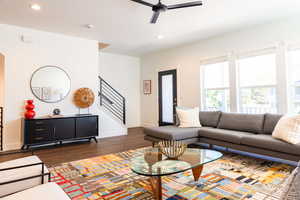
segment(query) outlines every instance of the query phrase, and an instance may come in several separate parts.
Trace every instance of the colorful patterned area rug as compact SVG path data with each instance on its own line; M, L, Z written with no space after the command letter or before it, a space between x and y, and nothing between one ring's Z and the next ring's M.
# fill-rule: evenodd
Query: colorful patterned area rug
M201 178L196 183L193 179L191 171L169 176L163 177L163 198L169 200L236 200L240 199L247 200L279 200L282 184L294 168L288 165L252 158L234 154L227 154L221 159L205 165ZM138 175L132 172L130 168L130 158L141 153L143 149L129 151L96 157L62 164L50 169L52 176L52 181L56 182L69 196L73 200L127 200L131 199L138 200L150 200L154 199L151 192L151 188L147 177Z

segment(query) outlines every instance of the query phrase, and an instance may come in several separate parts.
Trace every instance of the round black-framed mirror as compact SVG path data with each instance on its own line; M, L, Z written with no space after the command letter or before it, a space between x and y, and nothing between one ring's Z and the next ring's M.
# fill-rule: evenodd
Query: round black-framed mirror
M71 80L69 76L66 71L59 67L55 66L49 66L44 66L39 68L32 74L30 82L30 87L33 94L36 98L43 102L48 103L55 103L59 102L63 100L67 97L70 92L71 88Z

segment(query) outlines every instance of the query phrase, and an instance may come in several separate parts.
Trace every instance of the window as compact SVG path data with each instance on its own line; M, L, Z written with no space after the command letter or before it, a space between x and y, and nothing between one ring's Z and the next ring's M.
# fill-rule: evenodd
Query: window
M300 50L292 50L294 51L289 51L288 55L289 67L289 83L288 83L290 90L290 112L293 113L300 113Z
M203 97L202 95L203 103L203 109L209 111L220 110L225 112L230 110L229 108L230 104L229 97L229 66L228 62L222 62L218 63L205 65L203 67L203 91Z
M276 98L277 100L276 91L276 54L267 54L258 56L239 59L237 63L238 65L239 95L239 112L244 113L254 114L265 113L277 113L277 109Z
M209 111L216 110L253 114L272 113L277 113L284 114L288 113L295 114L300 114L300 44L288 44L281 42L273 46L253 51L243 52L237 53L233 51L226 56L213 59L219 59L213 64L208 64L201 67L201 98L202 108Z

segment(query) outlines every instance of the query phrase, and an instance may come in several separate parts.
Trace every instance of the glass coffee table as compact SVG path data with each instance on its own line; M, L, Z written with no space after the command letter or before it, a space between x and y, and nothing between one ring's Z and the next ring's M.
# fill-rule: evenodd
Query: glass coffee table
M154 195L156 199L161 200L162 198L162 184L161 177L164 176L180 173L188 170L192 170L193 176L195 181L198 181L203 169L203 166L206 164L221 158L223 155L222 153L214 150L202 149L187 148L184 154L177 159L169 159L160 152L158 148L149 148L142 150L142 152L137 152L137 155L131 159L131 167L132 171L139 175L148 176L150 180L152 190Z

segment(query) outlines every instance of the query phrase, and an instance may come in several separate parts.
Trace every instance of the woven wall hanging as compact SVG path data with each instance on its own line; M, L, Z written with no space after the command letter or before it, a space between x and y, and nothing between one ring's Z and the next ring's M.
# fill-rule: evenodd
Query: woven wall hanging
M88 108L93 104L95 100L95 96L92 90L88 88L79 88L74 94L74 98L73 100L75 105L79 108Z

